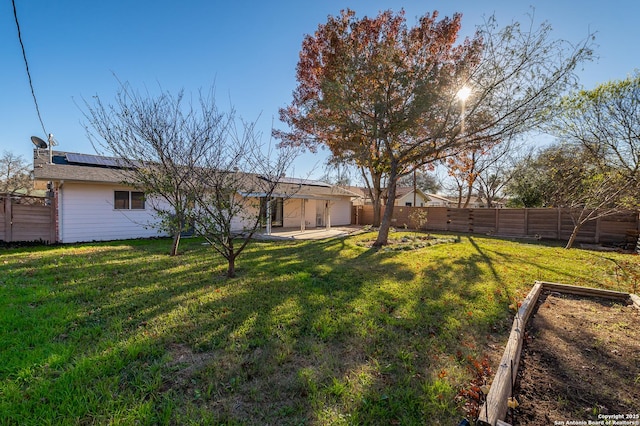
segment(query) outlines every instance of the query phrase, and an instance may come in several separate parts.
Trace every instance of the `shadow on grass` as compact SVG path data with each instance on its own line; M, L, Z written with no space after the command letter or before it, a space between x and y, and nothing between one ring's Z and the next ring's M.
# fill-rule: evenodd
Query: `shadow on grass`
M238 279L224 279L225 262L197 239L183 241L181 256L167 257L168 241L121 242L58 247L44 250L15 250L1 266L2 325L9 332L2 336L0 411L20 423L48 421L166 424L194 421L198 423L244 422L249 424L350 423L363 424L422 423L429 419L445 422L460 414L453 396L468 378L467 359L481 357L484 335L508 315L505 308L516 285L499 265L516 257L484 239L469 238L469 243L450 244L411 252L381 252L356 246L349 237L311 242L253 242L238 261Z

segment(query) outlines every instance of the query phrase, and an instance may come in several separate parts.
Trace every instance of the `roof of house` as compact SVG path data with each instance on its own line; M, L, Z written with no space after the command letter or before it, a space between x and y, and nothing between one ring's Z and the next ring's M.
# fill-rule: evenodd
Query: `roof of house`
M67 155L73 159L75 153L57 152L52 152L51 163L49 161L48 155L44 156L40 154L39 150L34 150L34 180L61 181L61 180L70 181L102 183L123 183L127 178L127 170L121 167L112 164L108 165L101 165L95 164L99 158L105 158L107 157L82 155L86 157L92 157L97 160L92 164L68 160Z
M440 201L446 203L451 203L452 201L448 198L445 196L443 196L435 194L428 194L429 197L431 201Z
M355 194L355 196L362 198L366 198L368 195L368 191L367 189L355 186L341 186L341 188Z
M367 188L358 187L354 186L349 186L344 188L353 193L357 194L358 197L365 198L369 198L369 192ZM398 186L396 189L396 199L400 198L412 192L413 192L413 187L402 187ZM417 193L427 200L429 200L429 195L425 193L419 188L417 188Z
M396 187L396 199L400 198L404 196L413 192L413 187ZM428 200L430 199L428 195L421 190L420 188L416 188L416 192L421 195L424 199Z
M122 184L127 181L129 170L123 166L124 162L118 158L84 154L61 152L53 152L50 164L48 155L39 155L38 150L34 150L34 180L55 181L62 181ZM314 198L323 199L335 197L357 197L358 195L348 190L319 181L285 177L281 177L272 196L284 196L292 198ZM256 176L263 179L267 178Z

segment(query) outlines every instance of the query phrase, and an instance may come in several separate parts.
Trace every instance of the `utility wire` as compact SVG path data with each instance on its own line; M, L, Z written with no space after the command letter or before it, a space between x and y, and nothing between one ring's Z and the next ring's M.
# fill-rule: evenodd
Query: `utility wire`
M15 21L17 29L18 36L19 42L21 47L25 65L29 83L37 114L45 136L47 135L43 121L40 112L39 107L35 93L30 73L26 54L22 38L16 9L15 0L12 0L13 9Z

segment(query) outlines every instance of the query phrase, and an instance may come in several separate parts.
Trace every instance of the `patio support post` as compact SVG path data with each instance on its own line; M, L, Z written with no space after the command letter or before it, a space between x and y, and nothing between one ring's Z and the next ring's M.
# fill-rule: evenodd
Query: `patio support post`
M325 226L328 231L331 227L331 223L330 206L330 202L331 201L327 200L325 206L325 210L326 222Z
M271 229L272 225L271 220L271 199L267 197L266 208L266 233L267 235L271 235Z
M301 200L301 222L300 227L301 232L304 232L306 229L306 224L305 219L306 215L305 211L306 201L303 197Z

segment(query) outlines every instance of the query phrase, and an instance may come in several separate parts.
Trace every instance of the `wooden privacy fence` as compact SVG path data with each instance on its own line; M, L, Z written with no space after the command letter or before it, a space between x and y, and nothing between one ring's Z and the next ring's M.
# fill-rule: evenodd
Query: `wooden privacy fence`
M9 242L25 242L40 241L50 244L56 242L56 227L54 199L46 197L39 197L29 196L0 194L0 241Z
M413 212L422 210L427 212L427 222L423 229L433 231L446 231L487 234L500 236L521 237L535 237L549 239L568 240L574 228L573 222L569 211L565 209L549 208L502 208L498 209L482 208L477 209L437 207L413 207L395 206L392 223L396 229L409 228L413 229L418 228ZM575 241L586 243L629 243L637 240L640 227L638 211L628 211L584 223ZM365 225L373 225L373 205L353 206L352 224Z

